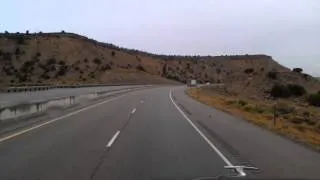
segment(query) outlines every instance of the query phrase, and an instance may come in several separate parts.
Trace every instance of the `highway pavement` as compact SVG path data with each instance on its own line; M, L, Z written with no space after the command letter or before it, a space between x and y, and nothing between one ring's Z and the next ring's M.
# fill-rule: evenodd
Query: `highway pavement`
M260 168L256 172L243 171L248 177L301 178L307 178L320 179L320 154L298 144L217 110L211 108L197 102L185 95L185 87L175 86L140 90L109 98L97 104L91 105L59 117L49 119L44 123L4 135L0 137L0 180L17 179L32 180L37 179L54 180L58 179L101 180L136 179L140 180L149 179L191 179L224 175L235 175L241 173L240 169L236 174L223 166L242 165Z

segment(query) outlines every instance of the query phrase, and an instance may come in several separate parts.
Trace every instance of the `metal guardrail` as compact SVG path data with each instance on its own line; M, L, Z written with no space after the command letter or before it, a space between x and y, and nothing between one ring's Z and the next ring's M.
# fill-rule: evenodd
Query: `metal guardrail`
M117 86L136 85L147 85L143 83L119 83L117 84L93 84L75 85L58 85L40 86L26 86L12 87L8 87L0 89L0 92L8 93L15 92L21 92L38 91L43 91L51 89L66 88L79 88L92 87L111 86Z

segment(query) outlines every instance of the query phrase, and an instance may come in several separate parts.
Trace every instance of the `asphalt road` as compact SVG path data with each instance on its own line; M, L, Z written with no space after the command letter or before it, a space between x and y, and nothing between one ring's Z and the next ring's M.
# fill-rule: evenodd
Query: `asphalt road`
M27 92L4 93L0 93L0 107L3 106L7 106L14 105L22 103L28 103L40 101L57 98L61 97L76 96L84 94L94 93L96 92L107 91L123 89L128 88L137 87L139 86L103 86L99 87L95 87L73 88L50 89L45 91Z
M227 175L232 172L224 168L227 164L254 166L261 170L253 173L244 171L250 177L303 178L320 178L320 155L318 153L238 119L194 101L184 94L184 87L161 87L128 93L118 97L114 97L64 116L49 120L44 124L34 126L29 129L0 137L0 179L48 180L65 179L89 180L138 179L189 179L223 175ZM171 97L170 90L174 90Z

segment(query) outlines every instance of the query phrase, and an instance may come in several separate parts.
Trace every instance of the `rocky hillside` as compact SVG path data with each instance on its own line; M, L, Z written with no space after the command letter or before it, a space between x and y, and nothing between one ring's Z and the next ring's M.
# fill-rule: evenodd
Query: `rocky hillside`
M289 69L280 65L269 56L263 55L219 56L174 56L156 55L144 52L122 48L109 44L103 43L74 34L61 32L61 33L16 34L0 34L0 81L3 84L12 85L12 84L57 83L69 84L82 83L111 83L115 82L140 83L173 83L180 82L184 83L189 79L197 79L201 82L222 83L229 85L231 89L241 92L246 87L255 87L254 90L264 91L271 87L271 83L282 82L297 82L307 86L311 90L315 89L318 85L311 76L301 73L293 72ZM272 73L275 74L276 78L272 77Z

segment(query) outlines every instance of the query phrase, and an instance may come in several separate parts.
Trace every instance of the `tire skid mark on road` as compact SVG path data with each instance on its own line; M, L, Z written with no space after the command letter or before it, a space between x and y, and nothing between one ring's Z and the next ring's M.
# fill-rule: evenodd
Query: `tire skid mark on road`
M205 124L200 121L196 121L197 124L209 134L211 138L212 138L220 144L222 148L226 150L234 159L240 163L240 165L251 167L257 167L253 162L242 155L240 154L238 150L237 150L231 145L224 140L217 134ZM256 171L251 171L245 172L248 174L258 174L262 172L259 170L254 170Z
M137 109L138 108L133 108L129 113L129 115L126 121L123 125L113 136L106 146L106 147L96 166L94 167L90 176L90 180L94 179L94 178L96 174L99 170L101 166L107 157L108 154L111 149L112 145L115 143L116 139L119 139L120 137L120 132L123 132L127 126L128 126L131 121L133 117L134 113L136 113Z
M192 114L186 107L179 103L178 102L178 106L181 107L182 110L186 113L191 116Z

